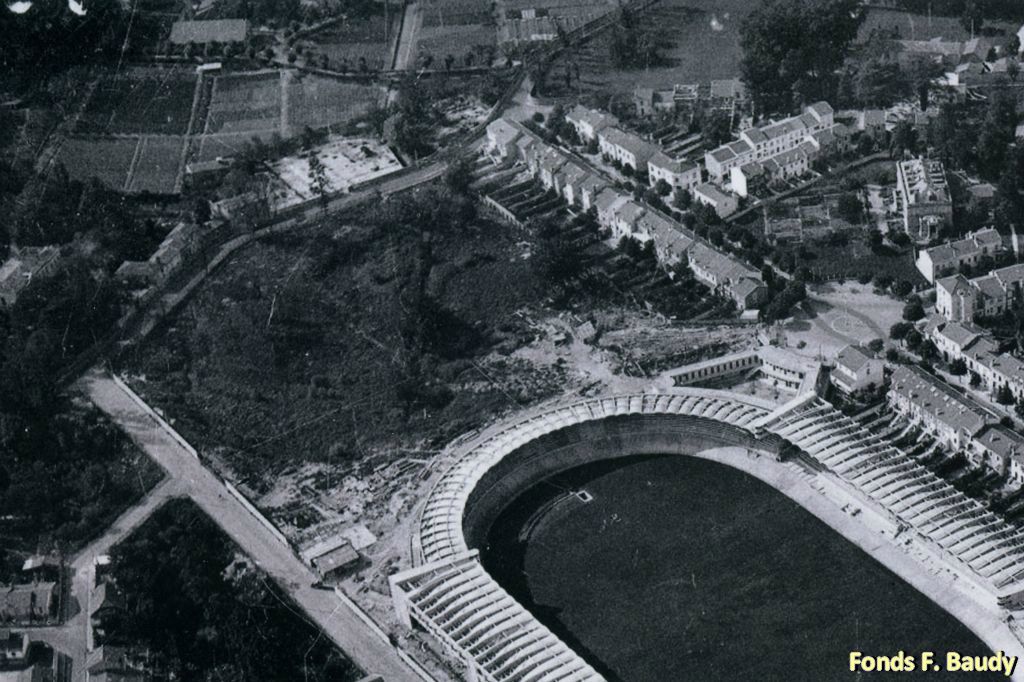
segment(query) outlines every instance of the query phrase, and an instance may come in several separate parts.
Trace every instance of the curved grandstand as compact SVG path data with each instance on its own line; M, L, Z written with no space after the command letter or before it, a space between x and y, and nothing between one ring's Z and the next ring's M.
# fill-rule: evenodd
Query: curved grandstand
M996 600L1019 599L1024 588L1024 533L1001 521L912 460L867 425L855 422L809 391L779 408L751 397L705 389L679 389L668 393L619 395L544 406L514 420L496 426L453 447L453 463L431 491L422 511L411 549L416 568L391 576L392 596L400 619L408 626L415 623L432 633L465 665L469 680L511 680L526 682L603 679L601 675L522 607L482 567L473 548L481 544L496 517L522 490L558 472L593 461L637 454L697 454L712 447L735 446L775 453L794 445L805 463L831 476L899 529L912 529L926 548L952 565Z
M409 626L413 621L433 634L465 665L470 680L563 681L604 679L595 670L539 622L484 571L471 547L482 539L497 513L523 488L558 471L587 461L650 452L695 454L704 448L734 445L776 450L781 440L764 431L759 438L759 425L770 416L772 406L757 399L709 390L691 389L665 394L637 394L580 400L538 409L512 422L495 427L455 448L454 463L435 486L425 504L413 542L413 555L418 568L391 576L392 592L399 617Z

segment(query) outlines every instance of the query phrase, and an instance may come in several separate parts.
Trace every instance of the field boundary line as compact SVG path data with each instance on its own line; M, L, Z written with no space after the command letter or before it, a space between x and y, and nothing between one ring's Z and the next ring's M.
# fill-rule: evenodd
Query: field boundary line
M146 138L143 134L136 137L136 147L129 165L123 187L124 193L131 193L131 186L138 163L142 155L144 145Z

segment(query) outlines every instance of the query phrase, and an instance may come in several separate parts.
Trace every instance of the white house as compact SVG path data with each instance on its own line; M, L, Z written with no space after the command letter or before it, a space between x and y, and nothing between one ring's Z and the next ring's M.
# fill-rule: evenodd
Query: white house
M870 385L881 386L884 380L883 371L884 365L883 361L877 358L871 353L853 345L848 345L841 350L837 356L835 366L831 374L831 382L841 390L847 393L852 393L865 388Z
M736 212L738 208L738 199L734 196L719 189L710 183L706 183L695 188L693 195L695 200L714 209L717 215L723 219Z

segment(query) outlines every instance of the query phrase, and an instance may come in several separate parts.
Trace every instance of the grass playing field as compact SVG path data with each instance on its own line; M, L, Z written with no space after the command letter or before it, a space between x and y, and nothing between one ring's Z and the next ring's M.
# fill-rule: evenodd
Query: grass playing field
M850 650L881 653L957 650L980 655L987 648L962 624L792 501L756 479L724 465L688 457L628 458L581 467L530 489L497 520L483 558L490 572L541 620L605 670L609 679L639 682L674 680L857 680L846 665ZM595 498L586 504L573 497L556 505L538 519L536 512L566 491L583 488ZM535 524L526 544L519 542L520 532L531 522ZM936 673L929 680L961 679L955 675ZM872 674L870 679L900 679L899 675Z

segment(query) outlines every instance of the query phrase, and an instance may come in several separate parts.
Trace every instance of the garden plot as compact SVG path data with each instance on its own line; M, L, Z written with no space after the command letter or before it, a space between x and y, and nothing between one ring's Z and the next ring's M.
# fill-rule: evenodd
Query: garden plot
M320 128L345 125L364 114L376 105L383 104L384 92L380 87L355 84L317 76L303 75L291 72L286 75L284 83L287 107L284 135L288 137L298 134L306 127Z
M390 64L389 42L394 40L400 30L402 14L397 7L389 16L390 28L385 32L385 20L382 14L363 18L350 18L316 33L307 41L302 41L302 45L308 45L316 52L327 56L330 68L338 70L357 70L364 66L368 69L377 70L388 68ZM390 37L385 41L385 35Z
M76 125L75 132L90 134L183 134L187 131L191 115L195 91L196 75L192 70L147 68L127 70L124 74L102 78L90 97Z
M186 138L179 136L157 137L149 136L141 140L137 159L127 185L127 192L149 192L161 194L172 194L179 190L178 183L179 173L183 159L183 146Z
M103 139L65 139L59 153L59 159L73 179L84 181L94 177L112 189L120 191L125 187L139 141L137 137Z
M399 170L401 165L390 149L378 141L366 138L338 138L318 147L314 151L324 166L328 192L346 191L354 184L364 182ZM281 209L314 198L315 194L311 187L309 161L308 154L300 156L287 157L272 164L271 168L279 182L273 196L277 208Z
M234 133L279 132L281 127L282 95L281 76L275 71L219 76L215 81L205 128L205 133Z

